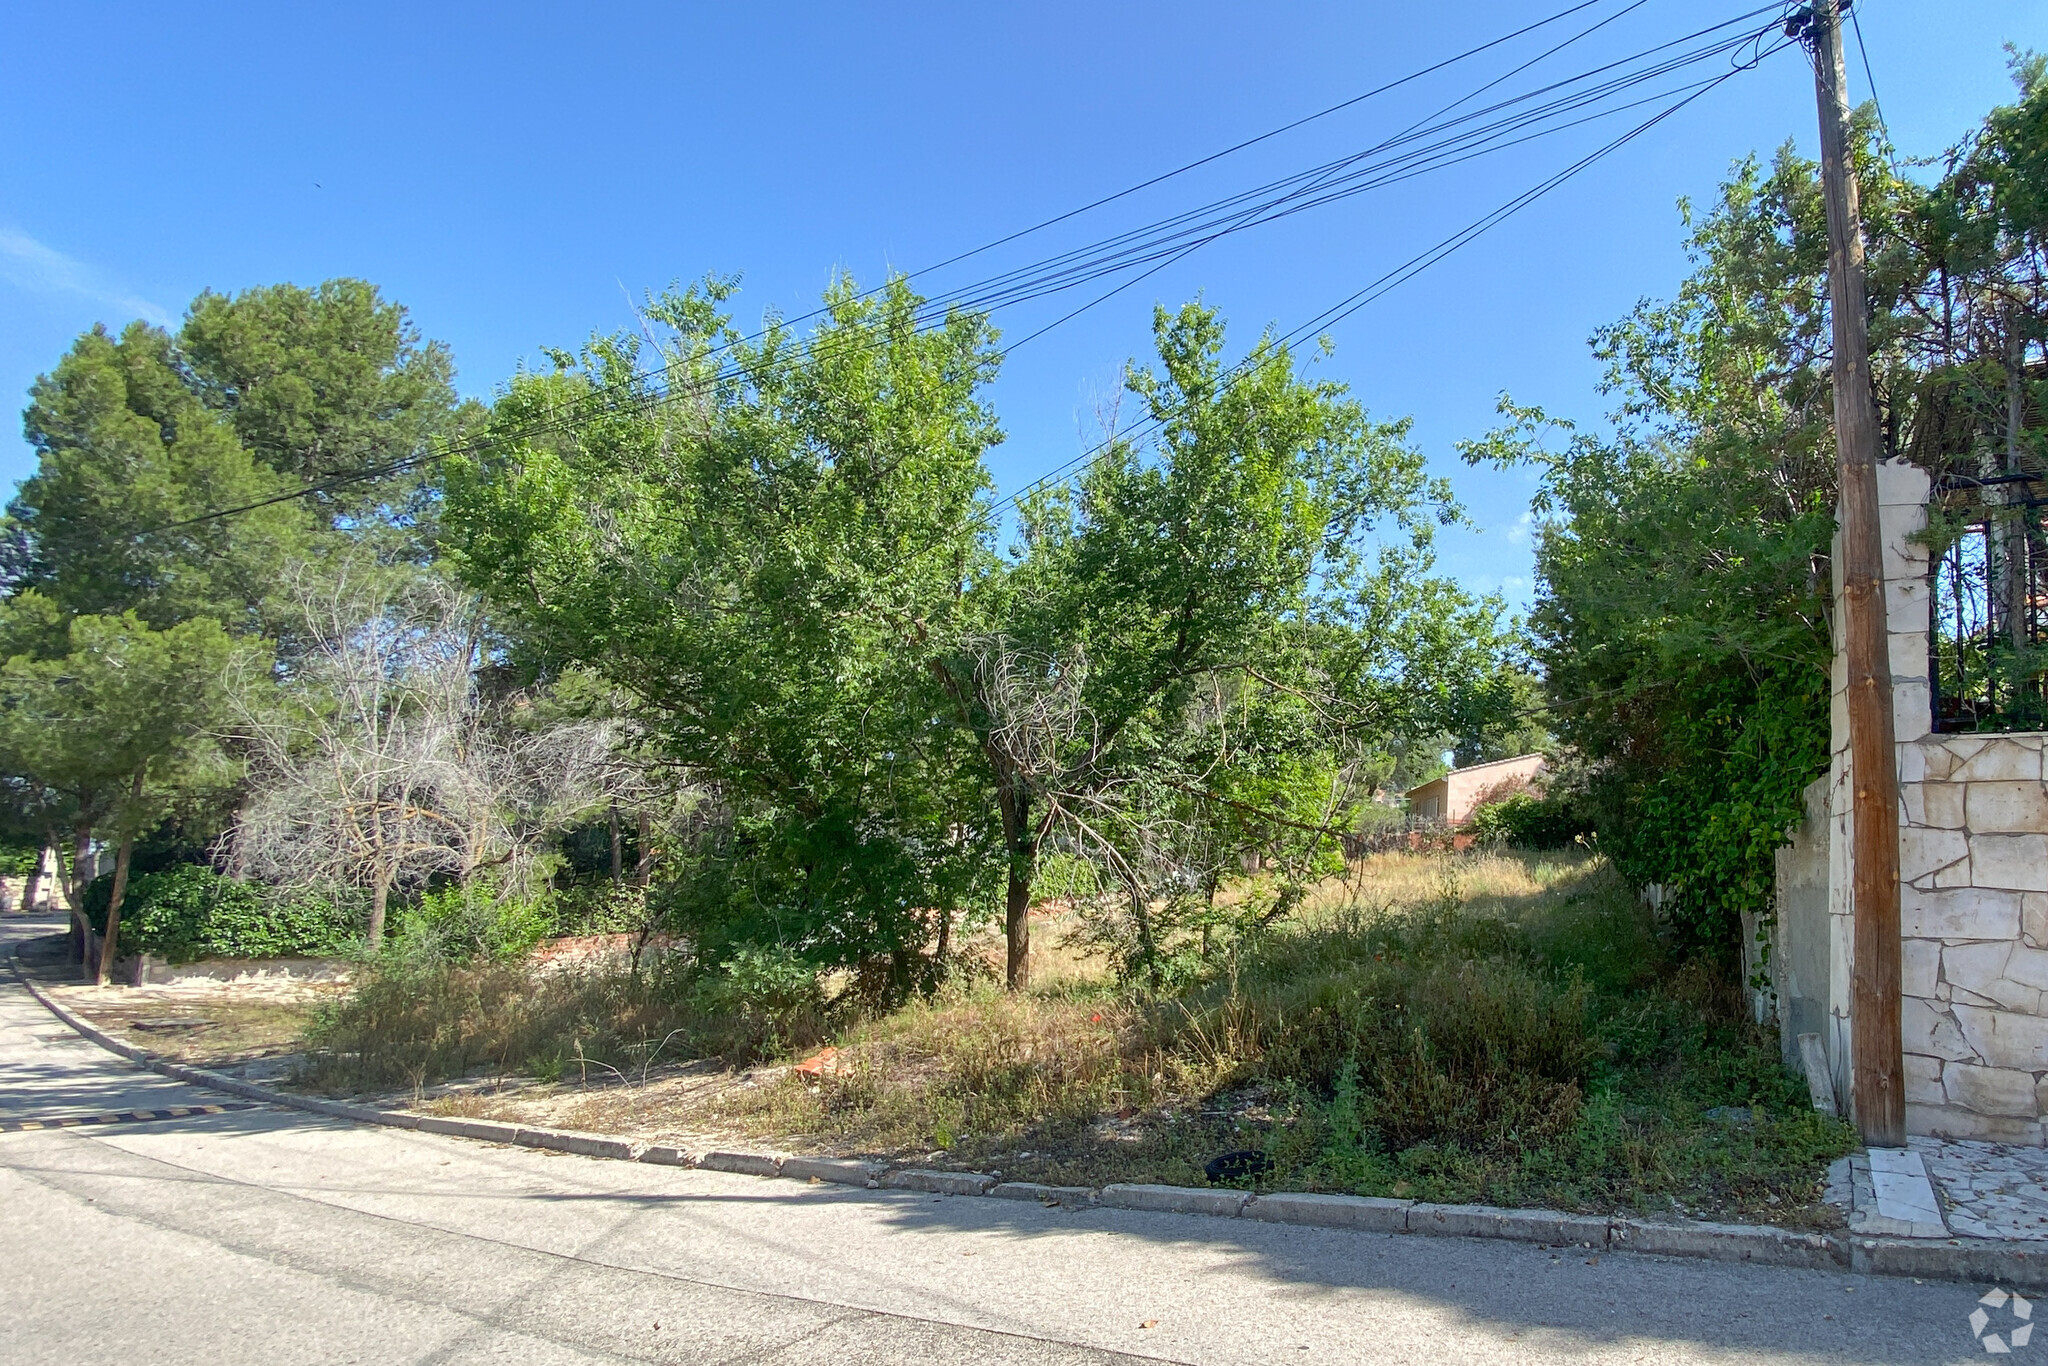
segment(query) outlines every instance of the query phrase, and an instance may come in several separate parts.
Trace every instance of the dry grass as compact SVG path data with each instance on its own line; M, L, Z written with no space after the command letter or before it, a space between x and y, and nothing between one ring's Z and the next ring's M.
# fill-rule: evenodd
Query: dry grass
M1739 990L1710 964L1674 960L1646 913L1601 861L1582 853L1475 852L1461 855L1376 854L1313 890L1288 923L1214 958L1196 981L1166 997L1123 992L1100 961L1079 950L1074 912L1050 907L1034 921L1034 990L1011 996L983 972L879 1017L827 1016L800 999L744 1010L700 980L540 973L501 964L377 979L318 1021L309 1079L332 1090L401 1087L424 1099L437 1076L482 1078L427 1104L668 1142L735 1142L962 1167L1063 1184L1139 1180L1202 1184L1204 1161L1225 1150L1253 1149L1266 1165L1255 1185L1592 1209L1638 1208L1825 1224L1816 1199L1825 1162L1850 1144L1847 1128L1813 1115L1767 1041L1743 1019ZM825 1041L839 1048L833 1067L811 1075L788 1067ZM732 1062L781 1057L783 1065L740 1070L701 1060L716 1054ZM992 955L1000 945L984 939L964 951Z
M304 1035L321 1009L346 989L330 984L284 987L261 984L220 984L208 987L102 989L78 984L45 988L67 1008L136 1045L183 1063L218 1068L295 1055L304 1047Z

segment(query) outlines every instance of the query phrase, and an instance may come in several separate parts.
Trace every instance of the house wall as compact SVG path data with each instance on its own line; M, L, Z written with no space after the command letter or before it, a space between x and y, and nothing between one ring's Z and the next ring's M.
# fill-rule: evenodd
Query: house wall
M1534 782L1542 772L1542 756L1538 754L1523 754L1510 760L1496 760L1490 764L1474 764L1468 768L1456 768L1444 776L1444 810L1441 815L1447 825L1459 825L1473 818L1473 810L1498 786L1507 782Z
M2048 786L2043 781L2048 734L1948 735L1934 733L1928 661L1928 550L1912 539L1927 526L1928 476L1919 468L1895 460L1880 465L1879 484L1901 806L1902 1042L1905 1056L1907 1128L1911 1133L2048 1143ZM1826 860L1827 951L1824 1034L1836 1095L1848 1101L1853 908L1849 862L1852 822L1844 657L1837 613L1832 710L1832 754L1822 828L1817 802L1791 848L1780 854L1778 922L1773 937L1780 1026L1791 1048L1810 1027L1815 999L1813 868Z
M1417 819L1427 821L1443 821L1448 795L1448 781L1440 778L1413 790L1407 794L1410 814Z

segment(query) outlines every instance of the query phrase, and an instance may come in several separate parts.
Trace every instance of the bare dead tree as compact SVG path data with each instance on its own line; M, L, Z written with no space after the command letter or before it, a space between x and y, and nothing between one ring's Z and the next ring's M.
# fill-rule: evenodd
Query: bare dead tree
M603 802L613 736L609 721L537 721L528 698L488 705L476 691L481 621L475 600L434 578L346 564L338 571L302 572L292 585L304 625L299 646L270 705L246 708L241 727L251 746L251 784L232 838L236 866L278 884L361 886L370 896L369 943L381 942L391 890L443 872L466 881L487 867L519 882L540 839Z

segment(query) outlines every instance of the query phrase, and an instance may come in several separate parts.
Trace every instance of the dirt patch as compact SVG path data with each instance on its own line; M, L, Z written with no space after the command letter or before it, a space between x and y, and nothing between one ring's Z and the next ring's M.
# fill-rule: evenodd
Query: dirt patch
M347 991L345 984L270 980L235 982L189 982L160 986L100 988L77 981L77 966L65 959L65 938L54 936L25 943L20 960L23 968L54 1001L102 1029L138 1047L185 1064L247 1072L252 1066L269 1079L281 1077L300 1053L305 1030L319 1006Z

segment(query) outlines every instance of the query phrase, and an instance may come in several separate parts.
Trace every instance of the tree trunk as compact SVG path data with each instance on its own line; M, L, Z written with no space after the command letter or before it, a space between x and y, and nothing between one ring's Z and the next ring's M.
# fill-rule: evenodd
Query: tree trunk
M1029 984L1030 929L1028 920L1036 860L1036 840L1031 833L1028 796L1021 798L1008 791L999 791L998 804L1009 854L1008 881L1006 893L1006 988L1012 991L1025 990Z
M371 909L365 938L366 950L373 956L380 951L384 935L389 891L391 878L388 870L379 869L373 880Z
M22 907L23 912L32 913L36 908L36 900L41 887L43 861L48 851L39 851L38 856L25 880Z
M78 960L83 978L91 976L87 962L90 931L83 905L84 890L89 882L90 827L74 830L72 858L69 875L65 874L65 864L61 854L53 862L60 880L60 885L79 943Z
M623 884L623 853L622 834L617 801L610 803L608 815L610 870L611 883L615 889Z
M1034 859L1027 853L1013 852L1010 861L1006 899L1006 985L1009 990L1020 991L1029 986L1030 930L1028 916L1031 900L1032 879Z
M110 986L114 962L117 956L117 943L121 909L125 896L133 844L133 834L124 834L118 846L110 895L105 931L96 973L96 985L102 988Z
M649 884L654 859L654 852L651 842L651 818L644 810L639 816L637 826L638 849L634 874L634 884L643 888Z

